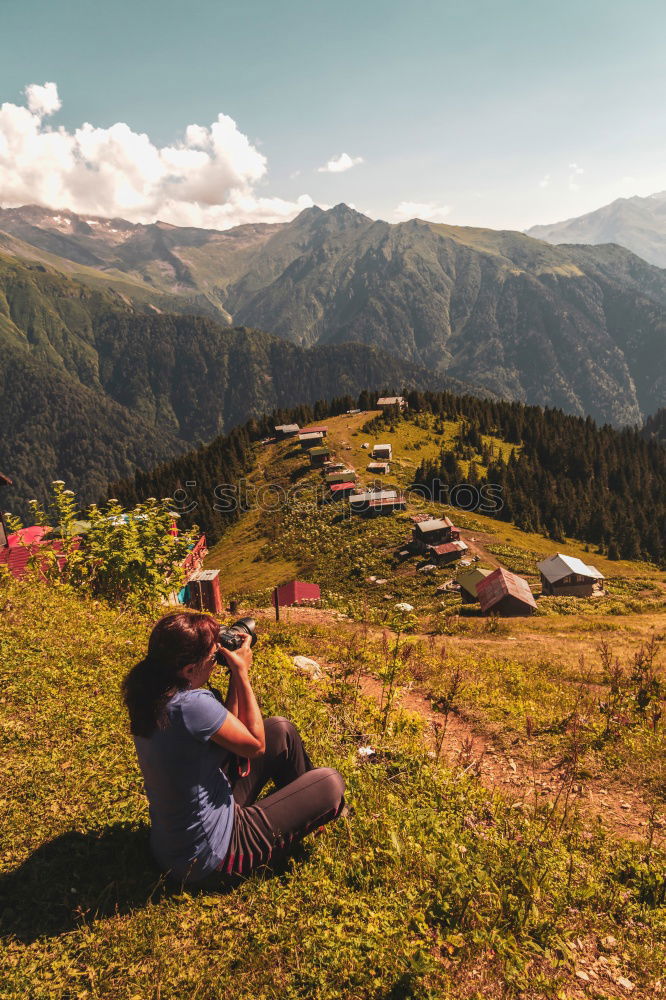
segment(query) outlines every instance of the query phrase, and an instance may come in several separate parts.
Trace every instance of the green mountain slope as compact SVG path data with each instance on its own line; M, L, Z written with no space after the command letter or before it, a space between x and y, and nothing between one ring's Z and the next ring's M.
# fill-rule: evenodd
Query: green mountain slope
M31 265L0 257L0 356L3 362L0 377L0 468L17 482L13 500L42 497L44 484L54 477L66 479L87 500L95 498L105 482L128 474L136 467L147 467L195 442L209 439L254 415L287 405L347 394L355 396L365 387L455 387L457 383L360 344L333 345L308 351L267 334L242 328L228 329L204 317L142 312L108 291L97 291L36 264Z
M32 207L0 211L0 229L41 251L68 257L81 279L98 286L126 281L123 295L143 308L157 296L168 297L170 311L210 313L236 324L267 330L303 347L361 341L401 359L462 380L490 387L495 393L531 403L550 405L618 424L634 424L666 402L666 324L666 274L619 247L552 246L519 233L436 225L416 220L396 225L372 220L341 204L330 210L307 209L289 224L240 227L224 232L81 217Z
M159 222L150 225L134 224L122 219L83 217L68 211L53 212L38 206L26 206L21 208L0 210L0 248L19 257L37 259L97 287L116 288L133 301L148 302L171 311L199 313L227 322L231 319L224 305L224 296L228 283L242 275L248 256L279 226L259 225L241 226L227 232L173 226Z
M659 372L666 367L666 275L623 250L552 247L519 234L463 229L414 221L395 226L369 220L342 206L327 213L311 208L265 243L244 278L230 289L228 308L241 322L270 326L277 333L305 344L353 340L374 343L401 356L491 386L498 394L563 408L618 423L633 423L664 400L664 386ZM644 372L646 356L651 374Z
M185 442L168 432L161 431L102 393L83 386L75 377L15 352L5 352L0 370L0 468L12 477L15 487L3 490L1 501L4 508L22 512L26 500L34 497L44 501L48 482L60 478L79 488L84 499L93 500L103 493L110 474L125 476L131 474L135 468L153 465L185 447Z

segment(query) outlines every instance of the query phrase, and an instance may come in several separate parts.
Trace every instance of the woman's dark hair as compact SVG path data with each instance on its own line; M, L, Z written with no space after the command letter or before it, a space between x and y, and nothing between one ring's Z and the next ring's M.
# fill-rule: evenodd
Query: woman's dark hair
M164 728L167 724L166 705L174 691L187 689L188 683L179 673L184 667L191 664L198 665L209 656L219 633L220 626L212 616L190 611L170 613L158 621L151 632L146 657L130 669L123 682L122 689L124 701L129 713L131 733L136 736L150 737L156 728Z

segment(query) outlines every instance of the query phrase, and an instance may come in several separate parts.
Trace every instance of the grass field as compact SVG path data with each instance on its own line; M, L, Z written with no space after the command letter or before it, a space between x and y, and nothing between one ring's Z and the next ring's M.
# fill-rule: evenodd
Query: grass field
M221 591L261 618L253 676L264 713L287 715L299 725L315 763L337 766L345 776L352 815L301 845L293 858L222 895L168 891L149 857L147 808L120 698L120 679L143 652L152 620L76 596L64 587L0 579L0 800L0 995L3 1000L222 1000L510 1000L609 1000L666 996L666 756L663 642L666 638L665 574L645 563L611 562L572 539L562 545L483 516L413 501L409 509L451 514L484 566L507 565L526 575L537 591L536 561L559 548L596 564L607 577L609 596L598 602L546 599L535 617L492 620L461 609L458 595L435 593L452 568L421 575L417 560L395 557L412 528L408 515L368 521L344 518L339 504L320 505L305 494L273 512L251 507L211 551L207 565L221 568ZM322 481L293 442L260 446L249 486L315 487ZM399 425L394 440L394 484L405 487L417 462L440 447L427 426ZM367 486L364 415L328 419L330 443ZM323 608L290 608L276 624L267 609L271 587L295 576L322 584ZM325 666L325 680L313 685L293 670L294 654L314 656ZM395 610L402 599L414 605L413 615ZM368 744L376 752L368 759L357 752Z
M88 1000L173 1000L184 997L301 1000L410 998L460 1000L491 998L657 997L663 995L666 960L666 859L653 826L639 842L626 842L579 813L567 791L574 779L571 768L563 778L557 809L545 802L515 809L513 797L485 788L473 768L437 762L420 715L402 709L387 695L380 703L358 696L356 678L360 663L380 678L387 694L407 660L402 640L369 639L365 647L352 647L320 630L263 621L253 674L265 714L286 714L300 726L315 761L340 767L354 814L302 845L295 858L272 872L256 875L228 895L167 893L151 863L147 845L147 810L119 696L121 676L143 651L151 621L37 583L21 584L0 583L0 660L2 675L0 906L2 1000ZM291 654L312 652L325 640L336 655L328 680L313 686L292 671ZM535 679L526 674L511 683L534 691ZM371 744L376 752L370 760L358 755L358 746Z
M477 606L462 607L457 593L437 593L438 585L455 575L455 565L425 575L417 571L422 559L395 557L412 530L408 514L371 521L342 517L343 504L319 505L296 499L275 514L252 512L224 537L224 551L233 593L244 607L268 606L271 587L294 576L321 584L324 607L345 614L344 621L318 616L323 636L311 638L325 657L334 659L340 636L368 626L395 627L397 602L409 602L415 610L409 626L421 645L416 669L409 668L403 682L415 684L425 697L438 702L447 688L452 671L459 670L463 678L455 706L465 719L503 746L555 771L571 740L571 715L578 703L587 705L589 721L578 749L581 777L596 776L599 790L612 783L615 801L633 800L643 823L653 804L666 796L666 745L659 724L653 732L623 707L628 724L607 732L603 710L610 688L609 667L602 664L600 644L606 642L623 669L622 696L628 704L633 697L630 680L637 651L655 640L655 669L664 684L662 645L666 635L666 574L646 562L611 561L572 538L562 544L476 513L467 514L413 497L409 510L449 514L461 528L463 537L482 565L492 568L500 564L526 577L536 594L540 590L536 562L559 549L594 564L605 574L607 595L603 599L539 598L537 616L496 621L481 617ZM259 452L258 479L316 487L322 474L308 469L307 457L291 443L265 445ZM362 470L373 437L355 433L367 420L367 414L328 419L329 443L336 454L358 468L360 483L368 485ZM392 442L397 463L421 439L424 451L431 446L428 428L404 422ZM445 653L429 654L430 643L438 641ZM405 486L409 480L400 471L394 485ZM254 577L249 553L260 562ZM216 566L219 548L209 561Z
M333 589L334 583L355 595L363 594L365 604L382 607L380 596L364 583L368 575L390 578L389 592L416 605L424 615L441 611L441 600L433 594L437 585L455 574L455 566L442 567L431 577L422 578L415 573L416 559L400 565L394 559L395 548L410 537L411 523L404 514L374 522L335 516L347 508L344 502L321 507L311 503L312 491L303 503L296 500L274 512L250 510L209 554L207 566L221 569L222 592L231 596L256 595L292 578L296 572ZM606 600L584 610L595 617L640 610L641 604L652 613L666 610L666 574L647 563L609 560L574 538L560 543L475 512L468 513L410 495L409 512L431 512L434 516L449 515L462 530L463 538L485 566L493 568L500 564L527 577L536 593L539 589L536 562L559 549L595 565L607 578L615 612ZM360 487L376 483L385 487L403 489L411 484L416 467L424 457L435 458L443 442L452 443L458 426L448 421L444 437L431 434L432 418L425 415L418 417L423 426L407 421L397 423L395 432L381 432L380 439L360 431L377 412L328 418L328 444L335 456L355 469ZM285 488L321 489L322 474L310 470L307 455L292 441L257 446L257 467L250 479L256 486L268 482L281 484ZM392 443L394 456L390 475L375 479L366 469L374 443ZM318 558L322 536L326 535L327 559ZM512 446L494 441L507 455ZM558 610L552 601L546 607L550 616ZM563 616L570 613L562 604Z

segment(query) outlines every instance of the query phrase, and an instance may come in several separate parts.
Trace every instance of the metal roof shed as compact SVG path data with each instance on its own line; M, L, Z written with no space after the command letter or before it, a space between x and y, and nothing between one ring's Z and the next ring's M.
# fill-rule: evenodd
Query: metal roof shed
M303 582L295 581L291 581L277 588L277 597L279 605L284 607L293 605L303 601L317 601L321 599L321 593L319 585Z
M457 576L456 581L460 586L461 590L461 598L464 604L478 601L477 588L479 583L491 574L491 570L478 567L475 567L464 572Z
M603 596L604 592L603 585L604 575L593 566L585 564L581 559L560 553L557 553L537 564L541 576L542 594L546 596L563 596L596 597Z
M330 484L329 488L331 495L336 498L342 496L347 495L355 489L355 483L350 481L351 482L342 482Z
M359 504L363 502L369 502L373 500L388 499L395 499L398 495L396 490L380 490L382 491L367 492L356 494L350 497L350 503L355 504Z
M33 526L8 536L6 545L0 548L0 565L6 566L11 574L17 579L21 579L25 573L30 559L35 557L37 569L44 574L49 558L49 553L55 553L58 565L61 570L66 558L62 552L62 543L60 539L51 540L45 536L47 530L39 526ZM78 546L78 540L74 538L74 544Z
M369 505L369 513L386 513L406 508L406 498L397 496L393 498L385 498L370 500Z
M500 566L483 580L477 584L477 594L483 614L494 613L504 616L524 616L532 614L536 609L536 603L527 581Z
M461 557L468 549L467 545L461 541L453 541L444 543L427 546L427 552L439 562L447 562Z
M550 583L556 583L566 577L574 575L593 580L600 580L605 578L603 574L593 566L586 564L580 559L560 553L557 553L536 565L540 572Z
M323 436L326 436L328 432L327 426L310 426L302 429L300 433L303 434L317 433Z

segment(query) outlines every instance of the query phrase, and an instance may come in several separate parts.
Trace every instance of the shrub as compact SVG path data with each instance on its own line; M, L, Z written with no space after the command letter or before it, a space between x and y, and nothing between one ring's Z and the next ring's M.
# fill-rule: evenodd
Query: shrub
M45 511L36 501L30 501L33 523L49 527L60 539L60 552L66 559L61 567L54 551L42 550L33 561L54 582L63 583L118 604L147 608L181 587L184 581L183 562L198 536L197 528L176 535L172 534L174 518L165 501L160 502L152 498L127 511L113 498L103 508L93 503L85 514L89 523L82 535L75 494L60 480L52 483L50 501Z

